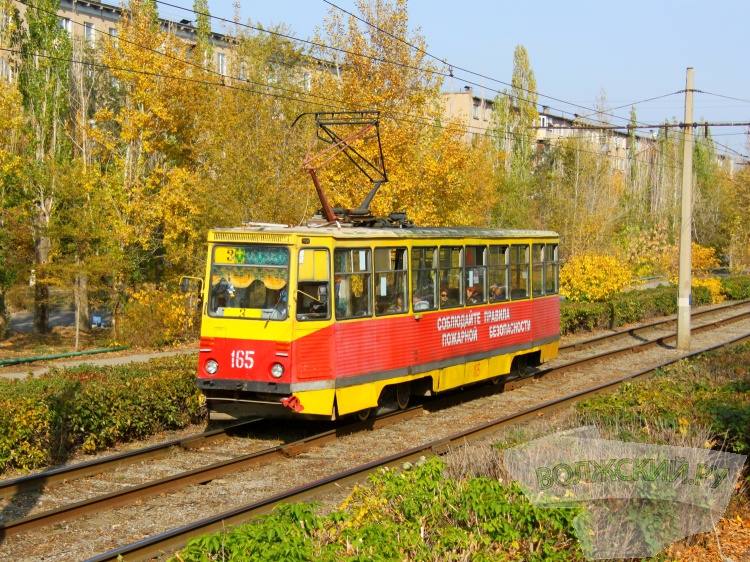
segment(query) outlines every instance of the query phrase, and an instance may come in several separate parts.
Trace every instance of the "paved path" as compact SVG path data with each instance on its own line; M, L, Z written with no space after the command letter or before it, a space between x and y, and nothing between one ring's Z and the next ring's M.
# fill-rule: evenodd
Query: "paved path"
M66 327L75 325L75 308L54 308L50 310L49 319L49 324L50 328L59 326ZM18 332L29 333L33 331L34 312L19 312L11 314L11 318L9 328ZM111 324L111 316L108 311L102 312L97 312L93 311L90 316L100 316L107 326Z
M82 356L82 358L78 359L67 358L56 361L51 365L46 367L34 367L34 363L25 363L18 366L19 369L26 367L26 371L0 373L0 377L14 379L20 379L25 378L30 374L36 376L47 372L52 367L60 368L77 366L83 364L102 366L123 365L135 362L144 362L157 357L164 357L187 353L197 353L198 349L190 349L186 350L146 353L104 358L99 358L95 355Z

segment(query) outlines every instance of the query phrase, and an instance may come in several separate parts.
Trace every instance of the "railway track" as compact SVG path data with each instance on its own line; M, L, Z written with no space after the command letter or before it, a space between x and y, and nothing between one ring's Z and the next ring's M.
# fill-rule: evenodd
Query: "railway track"
M522 386L544 377L552 378L593 363L599 363L620 355L627 354L663 344L676 336L670 335L644 340L642 335L648 331L668 327L675 320L667 320L562 347L563 353L596 346L629 336L642 339L637 345L580 359L552 368L537 371L524 378L505 383L504 387L478 387L458 396L450 396L383 417L342 427L292 443L260 451L145 484L40 513L0 526L0 536L7 536L127 504L193 484L207 482L226 474L269 463L276 459L295 456L314 447L320 447L345 435L366 429L375 429L422 414L423 410L444 408L459 402ZM10 481L0 483L0 493L5 496L67 480L101 472L111 467L136 462L140 455L162 456L174 448L189 449L226 436L226 431L239 427L234 427L120 455ZM259 503L249 516L242 510L235 516L217 515L227 524L235 524L234 517L247 517L270 510L277 502L290 501L284 493ZM749 318L750 312L742 313L694 328L694 330L707 330ZM360 478L367 474L362 467L334 481L341 485L349 479ZM711 312L727 312L749 303L744 302L700 313L704 317ZM311 494L320 494L324 483L320 482L301 487ZM505 423L514 423L540 410L534 409L508 418ZM607 384L606 388L617 387L625 378ZM373 463L371 471L391 461ZM439 446L432 443L427 449L438 450ZM129 552L128 559L142 556ZM582 393L577 393L571 400L580 399ZM188 533L211 532L191 530ZM424 445L417 456L424 454ZM558 400L560 408L566 405ZM654 368L640 374L653 372Z
M438 455L463 446L507 426L556 410L570 406L576 402L600 394L615 391L621 384L651 376L658 369L688 357L750 341L750 333L723 344L700 350L597 386L565 396L454 434L353 468L284 492L257 502L210 517L89 559L87 562L102 562L115 561L122 557L128 560L142 560L157 557L184 547L190 538L202 534L218 532L247 521L256 516L266 514L280 503L296 503L310 500L364 479L374 472L383 468L396 468L404 463L417 461L420 457Z

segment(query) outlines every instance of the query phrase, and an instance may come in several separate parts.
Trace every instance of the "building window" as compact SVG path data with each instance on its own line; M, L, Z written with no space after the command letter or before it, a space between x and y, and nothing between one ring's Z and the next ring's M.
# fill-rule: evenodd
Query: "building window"
M225 75L226 73L226 55L221 53L217 53L217 72L220 74Z
M10 82L12 78L11 70L10 66L8 62L5 58L0 57L0 78L4 79Z
M544 128L548 127L549 122L547 116L542 115L541 117L540 115L540 126Z
M474 103L473 106L472 115L474 119L479 119L479 103Z
M71 33L72 29L72 23L70 19L68 18L63 18L58 21L58 27L62 29L63 29L69 33Z
M94 28L94 24L90 22L84 22L84 39L88 45L93 45L94 41L94 34L95 30Z

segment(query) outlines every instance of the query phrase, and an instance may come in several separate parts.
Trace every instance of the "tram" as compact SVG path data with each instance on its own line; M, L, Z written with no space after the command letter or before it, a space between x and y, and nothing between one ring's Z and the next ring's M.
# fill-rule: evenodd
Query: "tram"
M554 232L463 228L370 229L366 228L250 226L210 231L197 383L204 394L212 419L233 419L251 416L274 417L310 417L331 419L353 413L365 418L372 410L389 402L404 408L411 394L427 395L502 376L556 357L559 343L558 238Z
M399 212L378 220L369 213L369 203L386 176L384 169L373 166L352 145L356 139L377 137L377 116L364 111L341 114L316 114L318 139L324 134L329 146L324 153L329 162L332 150L345 153L376 185L359 208L347 211L331 208L316 177L315 155L305 160L322 204L321 215L302 226L250 223L237 228L213 229L208 234L208 256L204 281L197 386L204 393L211 420L254 417L332 420L352 414L363 420L380 408L405 408L411 396L427 396L484 381L495 381L522 374L527 366L536 366L557 356L559 343L558 235L549 231L473 228L415 227ZM346 135L339 135L333 126L346 125Z

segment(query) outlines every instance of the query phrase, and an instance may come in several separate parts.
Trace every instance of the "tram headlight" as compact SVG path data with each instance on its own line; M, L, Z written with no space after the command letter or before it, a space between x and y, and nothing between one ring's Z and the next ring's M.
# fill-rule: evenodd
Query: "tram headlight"
M205 365L205 369L208 374L213 375L217 372L219 367L218 362L213 359L209 359L206 363Z
M278 379L282 377L284 373L284 366L279 363L274 363L271 368L271 374L274 378Z

